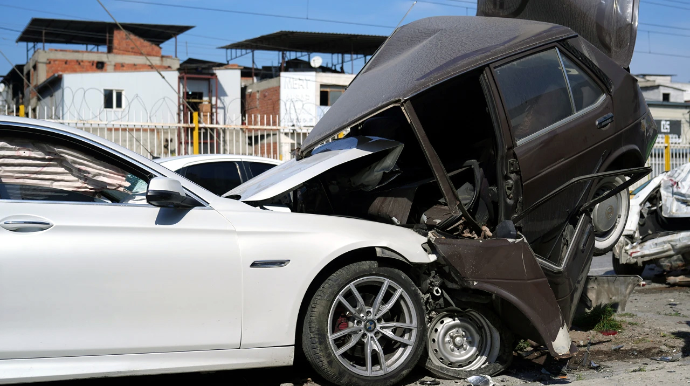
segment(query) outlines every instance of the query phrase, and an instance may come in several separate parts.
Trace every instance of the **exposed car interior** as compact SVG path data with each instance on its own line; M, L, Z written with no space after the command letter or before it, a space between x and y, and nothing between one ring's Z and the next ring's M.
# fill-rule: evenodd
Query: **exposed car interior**
M424 231L433 229L451 216L451 212L428 163L419 142L402 109L397 106L392 106L349 130L345 138L382 138L402 143L402 149L393 167L382 175L374 186L358 183L361 175L381 164L390 152L375 153L338 166L306 182L291 192L270 203L274 205L278 201L296 212L349 216L420 229ZM481 71L474 71L451 80L417 96L413 101L424 129L448 174L461 202L478 223L491 229L496 226L497 196L495 134L480 82ZM311 154L322 151L318 146ZM322 147L333 147L332 142ZM456 227L455 233L460 233L460 227Z

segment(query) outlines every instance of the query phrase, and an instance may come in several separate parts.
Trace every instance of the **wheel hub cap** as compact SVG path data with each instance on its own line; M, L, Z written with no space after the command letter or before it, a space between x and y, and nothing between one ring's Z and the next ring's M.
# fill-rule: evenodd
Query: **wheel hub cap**
M596 231L600 233L603 232L607 232L613 228L616 223L619 211L619 201L617 196L614 196L596 205L593 211L593 223Z
M449 313L438 315L430 325L428 340L429 355L433 362L440 365L460 370L474 370L494 361L498 355L500 340L497 330L480 314L475 311L470 310L465 313Z
M376 323L375 321L370 319L371 320L367 320L364 324L364 328L367 332L372 333L376 330Z

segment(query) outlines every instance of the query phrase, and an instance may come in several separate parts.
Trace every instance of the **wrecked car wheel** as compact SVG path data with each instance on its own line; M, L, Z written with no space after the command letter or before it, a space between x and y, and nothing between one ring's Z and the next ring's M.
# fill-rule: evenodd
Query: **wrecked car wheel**
M625 189L618 194L596 205L592 212L592 220L595 231L595 236L594 255L601 255L611 251L623 233L629 212L630 200L628 191ZM603 179L599 181L594 190L594 198L618 186L626 181L625 177L618 176Z
M306 357L318 373L329 381L341 385L368 385L374 382L378 385L391 385L398 382L411 371L423 352L426 327L421 294L407 275L396 269L378 266L377 262L358 262L340 269L330 276L316 292L310 302L303 326L302 343Z
M456 311L440 313L430 324L427 340L428 356L425 367L437 377L452 379L466 378L475 375L496 375L508 367L512 360L513 335L503 327L501 322L492 312L482 309L468 309L463 312Z

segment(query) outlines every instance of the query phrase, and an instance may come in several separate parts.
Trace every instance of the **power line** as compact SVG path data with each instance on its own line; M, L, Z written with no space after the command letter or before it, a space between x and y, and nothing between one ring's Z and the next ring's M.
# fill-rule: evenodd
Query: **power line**
M658 27L672 29L682 30L686 30L690 31L690 28L686 28L674 26L663 25L648 23L641 23L641 22L637 24L644 25Z
M297 20L303 20L323 22L353 25L365 26L381 28L387 28L392 29L396 27L392 26L353 22L338 20L314 18L308 18L304 17L274 14L254 12L223 9L195 6L189 6L177 4L169 4L145 1L137 0L116 0L114 1L133 3L152 5L186 9L199 10L230 13L247 15L269 17L281 18Z
M466 3L476 5L477 3L476 1L460 0L447 0L445 1L449 1L461 3Z
M649 4L661 6L671 8L685 10L690 10L690 8L682 7L679 6L666 4L648 1L645 0L643 3L645 4ZM121 0L120 0L118 1L123 1Z
M682 4L689 5L690 5L690 2L688 2L677 0L660 0L663 1Z
M644 32L648 33L664 35L673 36L686 37L690 37L690 35L678 34L666 32L656 31L642 30L638 30L638 32Z
M663 56L675 57L686 58L690 58L690 55L680 55L676 54L660 53L655 52L639 51L633 51L636 53L649 54Z
M441 3L430 1L422 0L418 0L418 2L423 3L439 5L457 8L472 9L476 9L476 7L470 7L459 5L455 5L451 4Z

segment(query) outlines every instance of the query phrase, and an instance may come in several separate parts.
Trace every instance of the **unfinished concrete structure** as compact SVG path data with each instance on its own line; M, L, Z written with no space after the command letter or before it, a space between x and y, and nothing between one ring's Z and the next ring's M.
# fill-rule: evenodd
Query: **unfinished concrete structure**
M28 109L36 110L39 99L37 90L46 86L60 74L96 72L137 71L152 71L152 66L159 70L178 70L180 60L172 56L163 56L159 45L194 27L188 26L121 23L126 32L120 30L115 23L74 20L33 18L16 41L25 42L27 47L27 63L24 67L24 92L23 100ZM46 49L46 43L84 45L84 50ZM101 51L101 47L105 47L105 51Z

